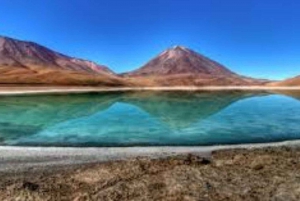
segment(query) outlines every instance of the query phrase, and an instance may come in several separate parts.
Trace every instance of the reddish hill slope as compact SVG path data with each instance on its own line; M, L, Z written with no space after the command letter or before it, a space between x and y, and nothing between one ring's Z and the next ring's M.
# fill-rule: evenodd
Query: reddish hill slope
M81 59L70 57L49 49L36 43L23 41L18 40L6 37L0 37L0 83L5 84L9 83L22 84L50 84L93 85L122 85L124 84L122 80L105 66L97 64L93 62Z

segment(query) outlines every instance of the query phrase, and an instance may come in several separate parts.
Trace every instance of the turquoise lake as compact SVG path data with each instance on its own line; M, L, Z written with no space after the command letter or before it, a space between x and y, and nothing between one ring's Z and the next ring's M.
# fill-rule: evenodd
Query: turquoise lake
M21 146L42 146L85 147L128 146L186 146L209 145L253 143L275 142L280 141L300 139L300 91L282 91L277 93L245 91L221 91L209 92L130 92L57 95L47 95L4 97L0 97L0 145Z

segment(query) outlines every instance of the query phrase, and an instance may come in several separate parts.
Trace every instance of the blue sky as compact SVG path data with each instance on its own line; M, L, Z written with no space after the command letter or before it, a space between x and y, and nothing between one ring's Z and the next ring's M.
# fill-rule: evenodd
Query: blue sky
M122 72L132 70L139 67L165 49L175 45L182 45L193 49L225 65L234 71L248 76L281 79L300 75L300 2L296 0L184 0L32 0L28 1L20 0L0 0L0 35L9 36L15 38L33 41L68 55L89 59L108 66L116 72Z

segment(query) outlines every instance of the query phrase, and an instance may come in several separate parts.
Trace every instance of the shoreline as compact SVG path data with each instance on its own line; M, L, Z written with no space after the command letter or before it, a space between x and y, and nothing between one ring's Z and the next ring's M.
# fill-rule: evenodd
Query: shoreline
M264 90L271 91L294 90L300 90L300 86L294 87L283 87L261 86L217 86L195 87L88 87L66 86L41 86L37 87L27 86L0 86L0 96L11 95L25 95L48 94L57 94L72 93L77 94L82 93L105 92L116 92L120 91L124 92L129 91L219 91L234 90L257 91Z
M210 158L212 152L217 151L243 149L254 150L271 147L300 147L300 140L296 140L294 141L289 141L270 143L250 144L228 145L207 146L189 147L132 147L84 148L40 147L22 147L0 146L0 172L2 173L17 172L15 173L26 171L33 168L51 168L62 166L72 166L114 161L120 160L124 161L135 158L142 157L161 159L172 156L191 154L206 158Z
M211 147L206 157L198 147L192 152L186 148L173 152L160 154L160 157L153 155L153 151L144 157L140 154L132 151L131 154L140 155L140 157L116 158L102 161L79 164L51 166L36 158L36 164L43 164L42 166L28 167L23 166L19 171L9 172L0 171L0 200L101 200L122 200L126 201L137 200L234 200L238 201L251 200L300 200L300 186L299 182L300 174L300 141L277 143L249 145L226 146ZM13 150L14 156L22 155L22 148L1 147L1 151ZM40 152L44 148L26 148L32 152ZM11 163L11 168L17 169L19 163L15 161ZM63 157L56 156L56 160L68 160ZM23 162L27 160L23 157Z

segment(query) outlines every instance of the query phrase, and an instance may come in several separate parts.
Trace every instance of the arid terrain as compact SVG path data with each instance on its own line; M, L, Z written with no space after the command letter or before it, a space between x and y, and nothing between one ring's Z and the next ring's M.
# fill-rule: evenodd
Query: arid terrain
M53 169L46 168L38 170L34 169L24 172L9 174L2 173L0 184L0 200L7 200L238 200L254 200L295 201L300 199L300 149L296 147L272 147L274 148L224 150L213 152L210 158L203 158L189 154L159 159L139 158L123 161L114 161L102 163L83 165Z
M163 52L148 62L143 66L131 72L119 74L115 73L107 67L87 60L68 56L33 42L23 41L7 37L0 37L0 85L11 84L23 85L72 86L131 87L159 87L163 86L167 87L190 86L263 86L267 84L279 86L294 86L298 84L273 83L269 80L251 78L234 72L221 64L185 47L177 46L168 49Z

